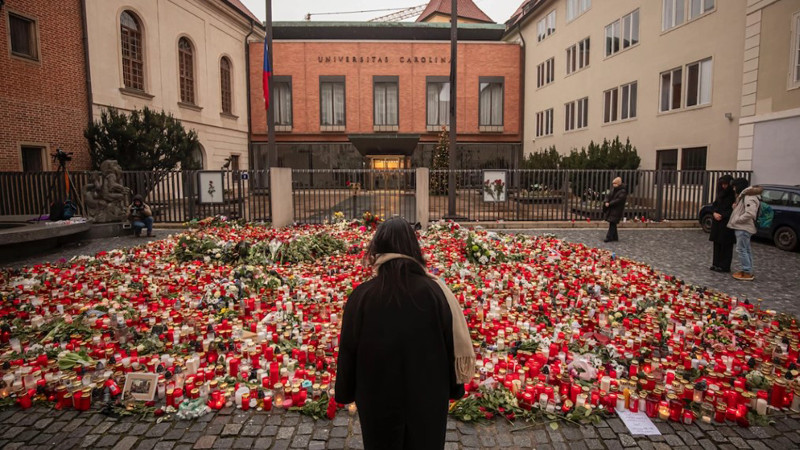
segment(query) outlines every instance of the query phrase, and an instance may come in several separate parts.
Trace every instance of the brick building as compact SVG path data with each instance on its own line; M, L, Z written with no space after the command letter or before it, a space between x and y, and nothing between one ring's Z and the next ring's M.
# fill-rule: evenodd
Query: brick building
M36 171L54 169L49 155L58 148L74 153L74 159L69 167L73 169L86 169L90 166L84 132L89 120L89 107L87 91L86 64L83 40L81 0L66 0L55 2L31 0L7 0L0 8L0 102L0 171Z
M385 23L369 22L276 22L273 34L273 97L279 165L294 168L395 168L430 166L434 148L442 129L449 120L450 23L416 22ZM521 157L520 110L521 51L519 45L501 41L505 26L492 23L459 23L459 33L457 94L458 140L457 165L461 167L515 167ZM267 128L261 79L263 42L251 43L250 58L252 168L267 168ZM440 17L442 13L428 11L428 17ZM479 13L473 20L482 19L486 14Z

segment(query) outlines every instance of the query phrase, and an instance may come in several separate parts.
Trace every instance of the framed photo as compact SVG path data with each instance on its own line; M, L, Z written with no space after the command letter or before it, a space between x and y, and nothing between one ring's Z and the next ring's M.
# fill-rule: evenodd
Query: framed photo
M198 173L198 182L199 202L202 204L207 204L224 203L224 174L220 171L202 171Z
M123 391L123 397L129 394L134 399L142 401L152 401L155 397L158 380L158 374L152 373L131 372L126 375L126 379Z
M504 170L483 170L483 202L506 202L507 187L506 189L507 172Z

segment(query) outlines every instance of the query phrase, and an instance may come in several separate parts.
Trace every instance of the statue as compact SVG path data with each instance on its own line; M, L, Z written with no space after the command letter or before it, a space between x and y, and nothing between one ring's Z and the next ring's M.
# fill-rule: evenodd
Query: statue
M131 191L121 184L122 178L122 169L116 160L106 160L101 163L99 172L91 172L89 176L89 183L83 187L84 202L88 219L96 223L119 222L125 220L127 213L127 195Z

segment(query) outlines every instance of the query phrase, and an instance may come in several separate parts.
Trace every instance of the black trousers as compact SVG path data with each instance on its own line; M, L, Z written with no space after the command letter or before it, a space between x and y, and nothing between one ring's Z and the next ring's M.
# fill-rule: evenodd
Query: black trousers
M611 241L618 241L619 239L618 233L617 230L617 222L609 222L609 226L608 231L606 236L606 240Z
M733 253L734 245L733 243L725 243L713 242L713 260L712 265L721 268L726 271L730 271Z

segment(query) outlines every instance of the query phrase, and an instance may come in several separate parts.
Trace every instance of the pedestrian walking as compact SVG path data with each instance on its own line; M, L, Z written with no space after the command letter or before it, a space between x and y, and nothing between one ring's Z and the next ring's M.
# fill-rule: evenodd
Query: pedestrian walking
M712 264L710 270L729 274L732 261L733 249L736 239L734 230L727 227L730 217L733 211L733 207L736 197L733 187L731 183L734 178L730 175L723 175L718 181L717 194L712 206L713 217L709 239L713 244L713 255Z
M619 239L617 228L618 223L622 220L627 196L627 188L622 182L621 177L616 177L612 182L612 189L607 196L603 208L603 218L610 224L604 242L618 241Z
M368 249L366 261L377 271L376 276L355 288L345 304L339 347L335 398L338 403L356 403L360 420L365 449L389 449L440 450L444 447L449 399L463 398L465 383L471 380L475 370L475 357L465 318L456 298L443 282L426 271L424 259L412 225L401 218L393 218L379 225Z
M733 274L734 279L745 281L750 281L754 280L751 246L751 237L757 232L756 223L760 206L760 196L763 190L760 186L749 186L749 182L743 178L737 178L731 182L737 195L727 227L735 231L736 249L739 259L741 270Z

